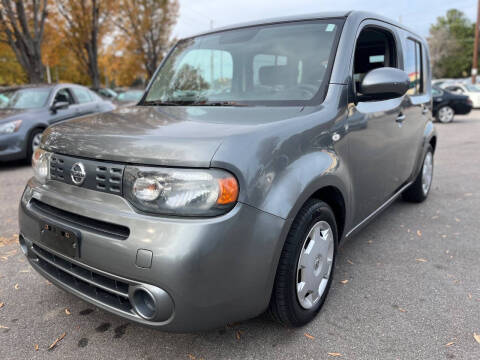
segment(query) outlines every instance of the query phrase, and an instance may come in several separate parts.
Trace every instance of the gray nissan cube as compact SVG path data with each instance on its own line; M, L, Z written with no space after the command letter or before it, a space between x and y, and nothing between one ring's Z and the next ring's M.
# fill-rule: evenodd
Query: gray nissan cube
M300 326L312 320L324 303L332 281L338 247L401 195L406 201L421 202L427 198L432 184L434 151L438 140L431 119L431 75L427 44L423 38L395 22L373 14L361 12L341 12L282 18L228 27L180 40L163 60L138 105L67 121L47 128L32 159L35 176L29 180L19 205L20 245L32 267L55 285L105 310L136 322L167 331L193 331L218 327L257 316L266 311L285 326Z

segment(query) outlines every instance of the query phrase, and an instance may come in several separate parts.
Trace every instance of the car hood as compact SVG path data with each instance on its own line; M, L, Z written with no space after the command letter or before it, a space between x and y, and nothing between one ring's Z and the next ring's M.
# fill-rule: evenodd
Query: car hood
M15 120L18 118L18 114L19 115L26 111L27 110L21 109L0 109L0 123L4 123L7 122L11 120Z
M185 107L175 106L170 107L160 106L155 107L136 106L117 109L111 112L94 115L67 121L49 128L44 133L42 147L49 151L81 157L130 163L159 165L208 167L213 156L225 137L249 133L262 126L267 126L275 121L293 117L301 111L301 107L212 107L190 106Z

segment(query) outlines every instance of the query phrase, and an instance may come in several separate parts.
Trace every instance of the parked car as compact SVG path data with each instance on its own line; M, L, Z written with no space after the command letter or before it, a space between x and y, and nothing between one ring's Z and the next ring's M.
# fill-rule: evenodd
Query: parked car
M312 320L321 308L331 284L339 245L348 239L399 196L411 202L424 202L431 188L437 134L430 119L431 94L428 45L423 38L395 22L373 14L361 12L338 12L276 19L230 27L179 41L156 73L138 105L53 126L47 130L34 157L35 177L28 182L19 207L20 245L32 267L56 285L101 308L130 320L160 329L182 331L212 328L258 315L267 310L286 326L300 326Z
M96 89L92 88L90 89L96 93L96 94L101 96L102 97L110 100L118 96L118 93L113 90L114 89L106 88L100 88Z
M118 106L131 106L137 104L138 102L141 98L145 91L136 89L131 89L120 93L113 99L113 102Z
M42 134L49 125L72 118L99 112L114 110L114 106L109 102L104 101L85 87L71 84L60 84L58 85L24 86L5 89L0 92L0 161L6 161L22 159L31 159L34 150L39 146Z
M473 106L472 102L468 96L456 94L440 88L435 86L432 88L433 102L432 114L436 120L442 123L449 123L453 121L455 114L468 114L471 110Z
M462 95L468 96L471 101L474 108L480 108L480 85L470 84L457 83L452 85L442 86L442 88L452 93Z

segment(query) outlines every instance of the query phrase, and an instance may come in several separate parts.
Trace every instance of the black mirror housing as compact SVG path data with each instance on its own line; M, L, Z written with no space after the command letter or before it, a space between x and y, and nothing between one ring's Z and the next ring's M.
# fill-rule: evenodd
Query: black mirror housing
M360 97L362 101L367 100L386 100L401 97L408 91L410 83L408 75L402 70L389 67L381 67L370 71L366 74L360 85L359 91L362 95Z

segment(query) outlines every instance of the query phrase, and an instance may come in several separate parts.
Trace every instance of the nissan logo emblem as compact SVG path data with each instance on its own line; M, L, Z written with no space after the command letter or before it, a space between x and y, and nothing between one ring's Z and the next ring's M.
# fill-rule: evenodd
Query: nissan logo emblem
M86 175L85 166L80 162L76 162L71 168L70 175L72 182L76 185L80 186L85 181Z

